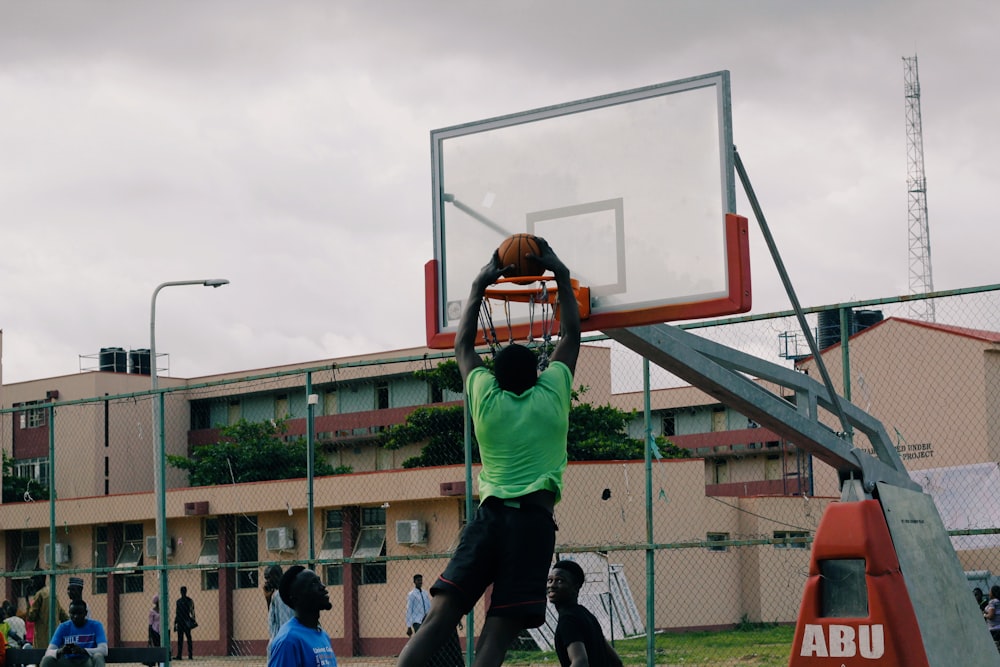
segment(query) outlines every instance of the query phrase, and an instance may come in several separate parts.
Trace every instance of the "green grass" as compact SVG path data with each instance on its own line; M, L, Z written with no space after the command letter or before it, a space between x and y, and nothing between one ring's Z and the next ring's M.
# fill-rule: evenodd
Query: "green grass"
M654 664L660 666L691 665L710 665L714 667L785 667L788 663L795 627L742 623L737 629L717 632L691 632L675 634L658 634L655 638L655 649ZM647 665L645 637L631 639L615 641L615 647L625 665ZM508 651L506 665L559 665L554 652L529 651Z

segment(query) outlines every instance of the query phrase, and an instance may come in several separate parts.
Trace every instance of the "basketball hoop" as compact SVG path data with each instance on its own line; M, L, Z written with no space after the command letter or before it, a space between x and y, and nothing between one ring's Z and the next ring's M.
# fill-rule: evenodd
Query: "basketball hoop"
M548 355L552 347L551 339L554 334L554 322L559 319L558 288L552 276L518 276L509 278L501 277L495 284L484 291L484 299L480 314L480 322L486 343L494 354L499 350L500 342L494 325L493 316L494 303L502 308L507 328L507 344L515 343L517 338L511 316L511 303L528 303L528 323L524 339L529 346L539 347L539 366L540 370L548 365ZM581 320L590 316L590 287L581 287L577 279L569 280L578 305Z

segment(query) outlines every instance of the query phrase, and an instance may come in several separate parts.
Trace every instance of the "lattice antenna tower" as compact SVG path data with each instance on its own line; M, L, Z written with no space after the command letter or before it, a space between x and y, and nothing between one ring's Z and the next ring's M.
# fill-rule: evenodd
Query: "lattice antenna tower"
M933 285L924 160L919 78L917 59L916 55L904 58L904 91L906 108L908 212L909 266L909 293L914 294L934 291ZM935 310L932 298L910 301L910 313L913 318L929 322L935 322Z

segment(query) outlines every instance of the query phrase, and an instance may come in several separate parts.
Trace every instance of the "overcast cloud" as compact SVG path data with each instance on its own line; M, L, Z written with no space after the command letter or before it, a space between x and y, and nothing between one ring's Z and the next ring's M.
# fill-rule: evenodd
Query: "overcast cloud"
M162 291L157 302L157 348L170 354L170 375L186 377L424 345L423 264L432 257L429 132L437 128L726 69L732 76L734 137L803 306L906 293L908 249L903 57L918 54L935 289L948 289L997 282L995 196L1000 169L998 41L1000 2L566 1L534 2L290 1L115 2L111 1L0 3L0 327L3 331L3 380L7 383L78 372L81 356L109 346L148 348L150 296L161 281L222 277L232 283L216 291L192 286ZM768 254L758 239L753 243L754 313L788 308ZM752 237L761 236L742 195L739 212L751 218Z

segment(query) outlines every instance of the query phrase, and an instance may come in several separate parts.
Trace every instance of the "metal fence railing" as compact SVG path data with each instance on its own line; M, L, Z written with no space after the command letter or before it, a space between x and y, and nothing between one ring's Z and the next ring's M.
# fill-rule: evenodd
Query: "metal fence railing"
M182 585L194 601L199 627L193 631L195 655L242 656L262 662L268 638L262 572L270 564L312 563L327 584L335 608L322 617L339 657L382 657L389 663L406 641L404 612L413 574L422 573L428 586L443 568L471 508L476 463L466 464L462 397L449 353L420 354L375 360L353 360L194 384L168 377L154 393L145 375L87 372L91 385L68 377L4 387L0 434L5 459L1 516L5 596L22 616L34 590L45 581L65 608L68 577L82 577L92 616L104 622L113 645L145 645L151 601L164 584L168 617ZM574 459L567 471L564 498L557 508L557 553L579 560L589 574L584 599L631 662L731 665L742 655L787 655L808 567L809 545L825 506L837 497L836 474L787 442L602 336L585 339L575 378ZM841 316L851 339L823 354L837 390L884 423L913 477L935 498L973 588L1000 584L1000 519L974 490L996 482L1000 435L1000 285L933 294L936 324L909 319L908 298L895 297L807 310L821 348L841 342ZM793 313L773 313L688 325L692 332L758 357L808 372L811 362ZM153 401L161 399L165 493L153 493L157 444L152 436ZM525 634L514 657L530 662L551 646L551 624ZM160 563L155 516L164 511L167 561ZM465 632L478 633L485 614L481 604ZM683 638L701 632L694 654ZM736 640L713 642L726 633L736 633Z

